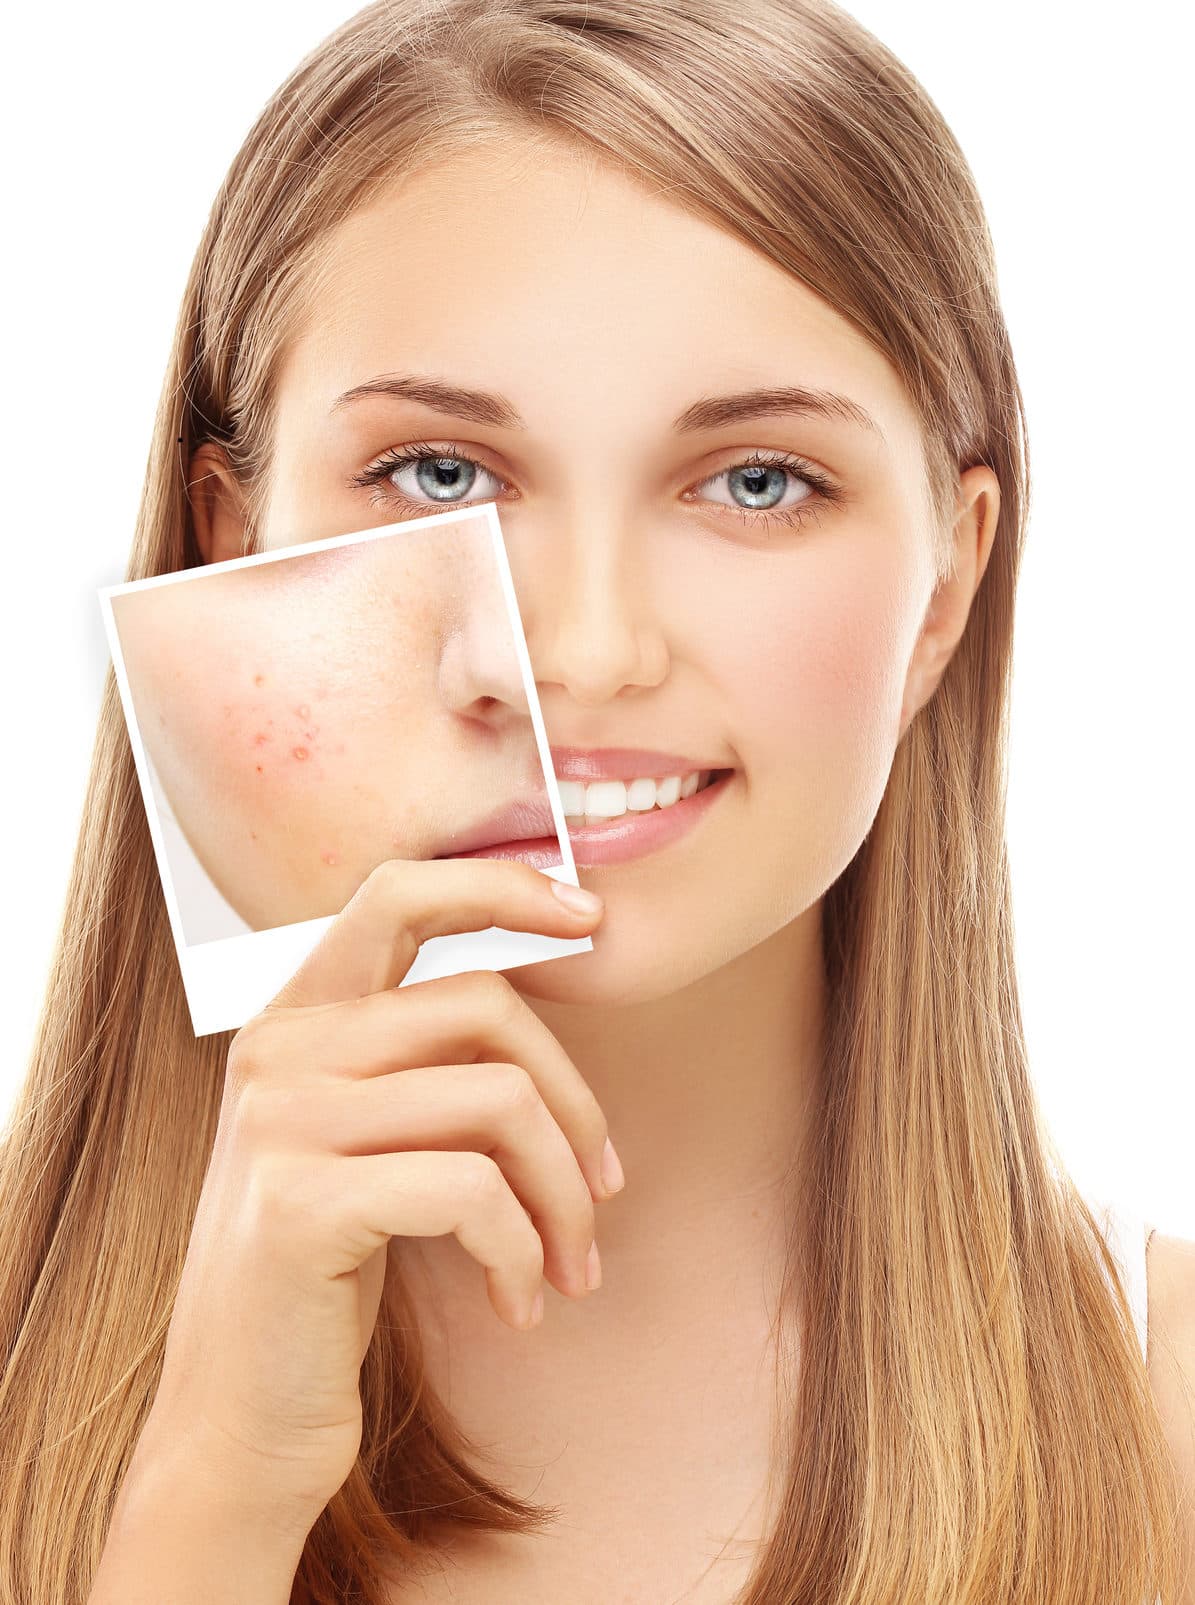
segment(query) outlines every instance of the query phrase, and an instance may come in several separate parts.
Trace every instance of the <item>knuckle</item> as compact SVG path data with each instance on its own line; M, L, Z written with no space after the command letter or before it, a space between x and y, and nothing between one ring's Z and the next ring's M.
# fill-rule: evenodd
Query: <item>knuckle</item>
M274 1106L269 1087L260 1079L247 1079L240 1082L232 1089L231 1108L231 1120L238 1144L258 1150L266 1148L265 1137L278 1129Z
M358 893L372 904L376 902L382 911L383 922L397 923L404 907L410 901L411 879L414 866L411 861L400 858L389 858L381 861L370 871Z
M382 898L393 897L407 881L407 861L397 857L384 859L374 866L367 878L367 884L371 892Z
M270 1022L266 1016L260 1014L252 1017L236 1032L230 1044L226 1061L226 1075L234 1085L242 1085L257 1081L269 1059Z
M491 1029L507 1025L516 1018L524 1006L508 979L498 971L482 970L473 972L474 978L471 983L475 1004L482 1018Z
M466 1201L475 1206L491 1209L502 1192L506 1189L506 1182L500 1167L489 1155L471 1151L462 1155L458 1186Z
M540 1101L539 1091L533 1079L523 1066L514 1063L502 1062L489 1066L488 1074L491 1078L491 1095L499 1117L520 1119L536 1109Z

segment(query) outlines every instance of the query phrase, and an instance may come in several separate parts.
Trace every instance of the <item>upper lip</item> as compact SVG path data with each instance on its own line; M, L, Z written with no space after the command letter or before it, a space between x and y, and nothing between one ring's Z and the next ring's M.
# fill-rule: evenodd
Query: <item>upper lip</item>
M654 750L626 748L585 749L566 747L551 747L551 755L555 774L558 780L584 782L608 779L664 778L674 775L682 776L695 771L709 771L727 767L708 760Z

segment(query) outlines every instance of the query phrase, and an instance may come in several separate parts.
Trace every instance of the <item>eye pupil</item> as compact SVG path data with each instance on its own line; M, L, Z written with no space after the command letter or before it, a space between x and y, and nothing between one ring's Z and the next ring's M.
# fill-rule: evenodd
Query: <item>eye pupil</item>
M783 496L788 475L784 469L777 466L756 464L744 466L731 470L728 477L731 490L742 489L750 499L749 506L774 506ZM767 488L770 481L771 493Z
M434 498L442 500L449 499L440 493L446 490L454 492L467 491L476 475L475 466L465 460L453 457L425 458L420 459L416 469L416 477L423 491Z

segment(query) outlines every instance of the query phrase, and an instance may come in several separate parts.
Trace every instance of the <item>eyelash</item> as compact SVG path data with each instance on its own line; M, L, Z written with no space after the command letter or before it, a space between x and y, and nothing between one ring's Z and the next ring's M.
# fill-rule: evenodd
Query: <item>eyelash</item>
M780 511L756 510L713 504L719 511L737 514L741 522L757 527L777 523L792 528L819 517L825 507L836 505L844 499L842 491L808 462L792 453L755 451L705 479L693 489L699 490L737 468L777 466L785 469L811 487L813 494L792 507ZM467 455L453 441L435 444L424 441L409 442L402 450L393 450L349 479L350 488L378 487L382 499L372 498L376 505L398 504L417 511L439 511L470 505L469 501L419 502L384 483L392 473L427 459L442 458L468 463L485 470L501 482L501 477L482 462Z

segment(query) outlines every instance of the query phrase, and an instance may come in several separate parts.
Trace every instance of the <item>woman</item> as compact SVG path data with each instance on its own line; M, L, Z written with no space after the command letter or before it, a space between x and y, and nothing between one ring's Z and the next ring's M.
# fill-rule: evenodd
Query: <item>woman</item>
M1002 821L1005 696L1026 494L1021 405L981 208L957 145L910 74L848 17L819 3L408 3L364 10L302 63L248 136L214 210L183 302L132 575L358 528L473 500L497 502L559 781L589 787L712 774L714 783L633 823L587 824L572 839L600 914L569 913L534 868L479 860L381 863L273 1004L231 1039L189 1037L123 730L110 686L59 961L4 1183L9 1336L5 1403L7 1586L19 1598L156 1599L787 1602L1172 1601L1193 1539L1176 1499L1194 1476L1179 1393L1192 1358L1192 1246L1155 1238L1150 1373L1110 1245L1053 1152L1035 1104L1020 1031ZM395 990L422 938L489 924L593 936L593 953ZM504 706L480 683L469 716L498 724Z

